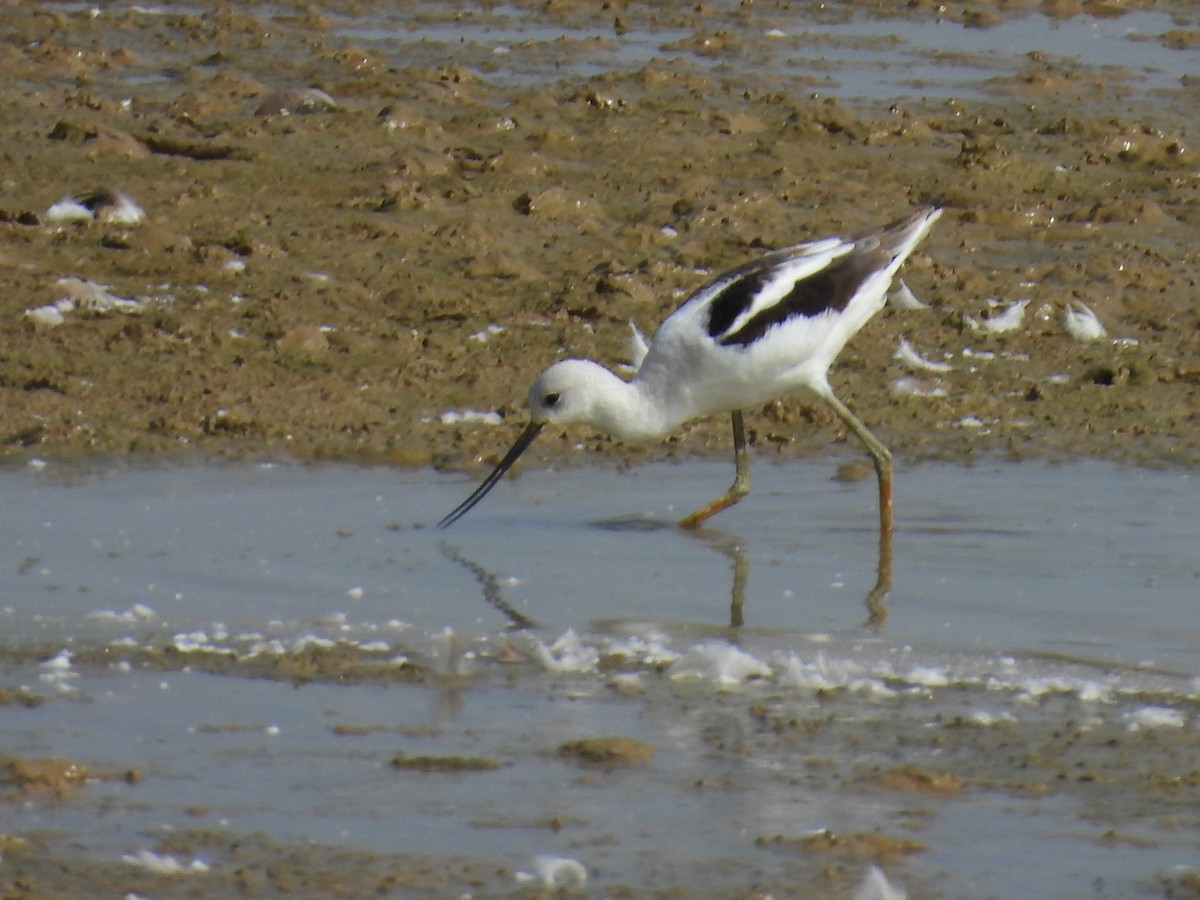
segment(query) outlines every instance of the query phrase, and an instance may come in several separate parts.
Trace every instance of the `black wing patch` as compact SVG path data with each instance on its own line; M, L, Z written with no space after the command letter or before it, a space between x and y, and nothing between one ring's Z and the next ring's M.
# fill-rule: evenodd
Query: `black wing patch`
M716 295L710 305L707 332L709 337L720 339L742 313L750 307L754 298L765 286L769 280L770 269L754 269L737 276Z
M755 294L770 280L771 270L750 273L733 282L712 303L708 328L709 334L723 346L748 346L760 338L770 329L795 317L810 318L829 311L842 312L866 279L889 263L891 254L874 241L873 246L857 247L819 271L798 281L778 303L762 310L733 333L725 333L739 314L749 307Z

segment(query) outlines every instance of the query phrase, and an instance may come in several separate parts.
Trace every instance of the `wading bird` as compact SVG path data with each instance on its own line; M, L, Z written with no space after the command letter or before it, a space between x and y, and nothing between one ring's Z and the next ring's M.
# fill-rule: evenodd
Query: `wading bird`
M883 306L893 276L942 213L937 207L925 206L898 222L854 239L826 238L773 251L724 273L695 292L661 324L630 382L591 360L569 359L552 364L535 381L527 397L531 421L502 460L473 493L438 523L441 529L453 524L483 499L547 424L584 423L624 441L644 441L663 437L690 419L721 412L731 412L735 455L735 479L727 491L679 521L680 527L693 528L743 498L750 490L749 460L742 411L806 387L821 397L862 442L871 456L878 477L881 540L889 543L892 530L892 464L890 452L833 393L826 372L849 339Z

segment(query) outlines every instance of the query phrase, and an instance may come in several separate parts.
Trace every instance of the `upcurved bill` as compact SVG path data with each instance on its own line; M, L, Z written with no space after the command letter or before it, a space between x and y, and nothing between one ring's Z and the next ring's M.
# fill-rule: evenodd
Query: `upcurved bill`
M531 422L525 429L505 456L495 468L472 494L438 523L437 528L444 529L458 520L482 500L535 439L543 426L539 423Z

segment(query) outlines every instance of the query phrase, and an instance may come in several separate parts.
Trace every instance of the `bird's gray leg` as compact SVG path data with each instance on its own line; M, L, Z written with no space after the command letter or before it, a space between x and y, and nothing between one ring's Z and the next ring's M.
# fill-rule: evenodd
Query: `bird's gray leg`
M891 453L841 401L830 391L821 394L835 412L864 444L872 458L877 475L879 488L880 520L881 535L891 535L893 531L893 516L892 483L893 466Z
M751 483L749 468L749 452L746 444L743 417L741 410L734 410L731 415L734 442L735 460L735 478L729 489L723 494L677 522L679 527L691 529L697 527L713 515L735 504L750 491Z
M881 628L887 616L886 599L892 586L893 530L892 474L893 468L891 453L842 402L828 388L820 394L837 414L865 445L873 460L879 484L880 524L877 582L867 596L866 601L868 610L867 627Z

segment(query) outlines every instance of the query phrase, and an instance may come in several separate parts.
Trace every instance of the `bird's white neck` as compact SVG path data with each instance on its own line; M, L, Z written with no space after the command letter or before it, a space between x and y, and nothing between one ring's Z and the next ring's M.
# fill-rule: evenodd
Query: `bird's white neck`
M603 374L597 384L597 395L593 410L592 424L622 441L635 442L659 439L681 424L664 407L652 384L636 378L628 383L608 370L600 367Z
M654 387L640 377L628 382L592 360L563 360L548 368L530 390L529 403L536 417L540 409L546 420L562 425L581 422L620 440L651 440L664 436L684 420L673 415ZM555 403L546 402L553 396Z

